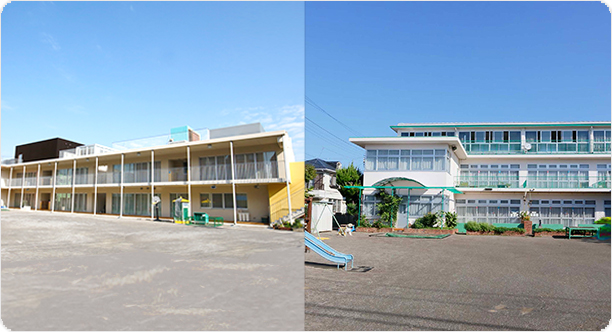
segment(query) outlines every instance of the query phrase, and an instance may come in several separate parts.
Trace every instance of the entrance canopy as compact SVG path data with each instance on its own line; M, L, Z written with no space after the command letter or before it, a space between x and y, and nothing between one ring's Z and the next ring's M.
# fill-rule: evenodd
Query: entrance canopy
M457 194L462 194L464 193L458 190L454 187L441 187L419 186L395 186L389 185L385 186L375 185L373 186L342 186L345 188L355 188L363 190L364 189L438 189L447 190L450 192Z

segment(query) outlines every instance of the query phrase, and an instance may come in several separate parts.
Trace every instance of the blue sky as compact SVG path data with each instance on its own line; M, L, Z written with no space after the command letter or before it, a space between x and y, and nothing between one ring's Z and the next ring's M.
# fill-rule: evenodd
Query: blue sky
M304 132L304 4L300 2L219 2L13 2L5 6L2 13L1 146L3 157L13 157L15 145L56 137L60 137L86 144L96 143L110 146L112 142L155 135L169 134L171 128L186 125L195 128L213 128L260 121L267 131L286 129L291 135L297 160L303 160Z
M351 136L391 136L395 134L388 126L403 122L610 121L611 90L610 63L610 11L606 5L597 2L306 2L306 95L317 105L342 122L344 126L306 102L306 159L318 158L341 161L345 165L351 162L363 169L363 150L344 144Z

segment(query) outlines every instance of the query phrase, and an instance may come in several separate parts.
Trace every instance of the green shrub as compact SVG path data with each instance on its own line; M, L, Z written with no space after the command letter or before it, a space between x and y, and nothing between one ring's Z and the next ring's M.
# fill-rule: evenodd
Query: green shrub
M302 221L295 221L292 226L292 228L302 228L304 227L302 223L300 222Z
M480 226L477 222L473 221L468 221L465 225L465 229L468 231L480 231Z
M433 228L439 220L439 214L428 213L425 215L415 220L414 225L413 223L412 228L418 228L416 229L427 228Z
M379 229L389 227L391 226L389 224L382 221L383 220L378 220L373 223L372 222L372 227L378 228Z
M524 228L520 228L502 227L495 227L493 231L497 234L500 234L509 231L513 232L524 233L525 232Z
M359 222L359 226L357 227L361 227L368 228L372 227L372 223L369 222L365 217L366 216L362 216L361 220Z
M561 229L543 228L537 228L533 230L534 233L547 232L557 232L564 231Z
M445 226L451 229L454 229L457 225L457 214L454 212L446 212L445 215Z
M595 220L595 224L606 224L610 225L611 223L611 218L609 217L604 217L600 219L596 221Z

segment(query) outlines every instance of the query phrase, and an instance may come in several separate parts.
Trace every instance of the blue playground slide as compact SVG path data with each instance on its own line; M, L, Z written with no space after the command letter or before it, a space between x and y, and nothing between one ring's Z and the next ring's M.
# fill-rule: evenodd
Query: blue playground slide
M345 266L345 270L347 269L348 263L350 260L352 269L354 257L349 254L344 254L337 251L326 244L322 241L318 239L313 235L306 231L304 231L305 235L305 242L306 246L318 254L322 257L332 262L337 263L338 269L342 262Z

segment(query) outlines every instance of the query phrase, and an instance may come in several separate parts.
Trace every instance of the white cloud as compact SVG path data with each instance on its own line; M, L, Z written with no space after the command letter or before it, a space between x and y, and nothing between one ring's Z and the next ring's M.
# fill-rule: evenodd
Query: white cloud
M9 105L5 100L1 100L0 109L3 111L11 111L15 110L15 108Z
M55 51L59 51L61 48L60 46L54 38L54 37L49 34L45 33L43 33L43 38L42 42L50 44L50 45Z
M247 108L240 111L240 123L247 123L260 122L266 131L286 130L291 138L294 152L296 160L300 161L304 160L304 105L289 105L273 109L269 109L260 107Z

